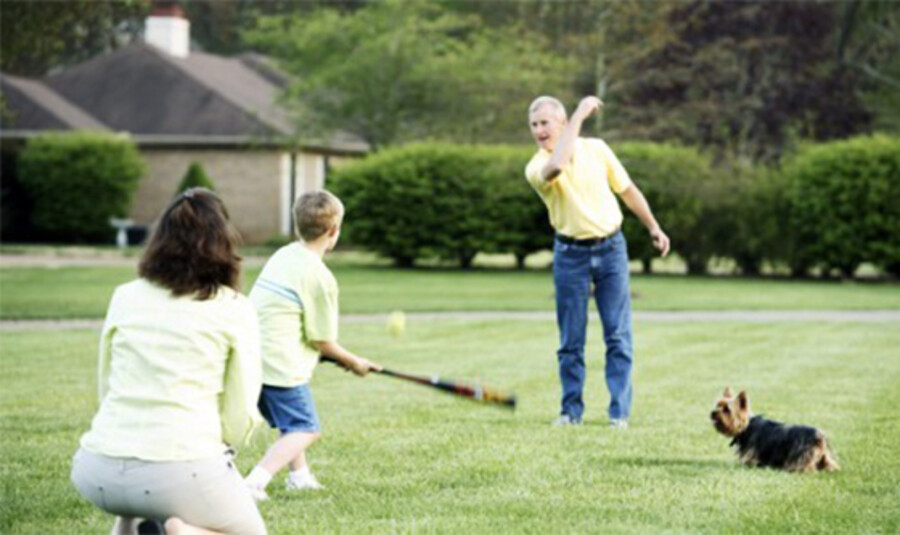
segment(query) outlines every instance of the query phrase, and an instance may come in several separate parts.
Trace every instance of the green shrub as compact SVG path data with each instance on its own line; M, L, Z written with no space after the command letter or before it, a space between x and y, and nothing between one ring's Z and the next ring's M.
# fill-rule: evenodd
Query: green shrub
M645 196L658 222L671 239L671 249L687 261L689 274L705 273L710 258L716 254L722 214L718 208L724 195L721 179L711 169L709 160L694 149L650 142L624 142L613 147L614 152ZM631 257L640 259L646 272L652 270L652 259L658 257L659 252L653 247L647 230L635 215L621 202L625 218L623 226Z
M478 179L480 170L487 163L481 153L472 147L441 144L416 144L405 147L386 150L340 168L331 179L331 188L343 199L347 214L344 226L348 242L367 248L393 260L398 266L409 267L419 258L434 256L457 260L462 267L470 266L475 255L486 247L488 220L484 216L486 205L485 189Z
M211 180L207 175L199 162L192 162L179 185L175 195L176 196L188 189L198 187L209 189L214 191L215 188Z
M46 238L65 241L96 241L110 239L113 233L109 223L109 217L127 217L131 201L145 166L133 142L123 137L98 133L43 134L29 141L20 158L20 179L34 203L33 220L35 226Z
M503 253L511 253L515 256L517 267L521 270L525 265L525 259L529 254L552 247L553 233L546 208L540 198L526 180L524 174L525 166L536 151L533 147L487 146L479 149L485 153L488 163L484 170L483 184L488 188L487 195L489 200L485 215L491 227L486 252Z
M827 272L837 270L849 278L862 262L873 262L896 275L900 266L900 138L883 136L868 136L805 147L787 163L783 170L791 211L791 223L796 234L797 253L794 258L794 271L800 271L812 266L820 266Z
M544 207L524 178L524 168L534 150L519 147L436 144L417 144L380 152L341 168L329 179L331 188L343 199L348 211L344 226L348 242L374 251L393 260L398 266L412 266L418 258L436 257L454 260L462 267L469 267L477 252L513 253L521 267L527 254L551 246L552 234Z
M788 218L785 195L777 174L766 168L724 163L716 170L723 182L724 195L717 208L720 218L716 225L716 255L732 258L743 275L760 275L764 261L772 264L790 257L792 250L790 246L792 242L789 225L785 224Z

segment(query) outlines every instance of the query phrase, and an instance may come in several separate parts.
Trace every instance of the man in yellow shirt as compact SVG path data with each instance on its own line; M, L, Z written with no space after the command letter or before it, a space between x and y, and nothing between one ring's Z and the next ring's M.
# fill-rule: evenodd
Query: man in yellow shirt
M526 178L548 208L550 221L556 232L553 264L560 346L557 353L562 391L561 413L555 424L576 425L581 423L584 407L582 394L585 377L584 349L590 288L594 284L594 296L603 326L606 349L605 376L611 399L608 411L611 427L627 428L631 407L633 350L627 245L620 229L623 217L614 193L618 195L647 228L656 247L666 256L669 250L669 240L655 219L645 198L606 143L599 139L578 137L584 120L598 111L603 102L595 96L584 97L568 121L563 103L552 97L543 96L536 99L529 107L530 130L539 148L525 169Z

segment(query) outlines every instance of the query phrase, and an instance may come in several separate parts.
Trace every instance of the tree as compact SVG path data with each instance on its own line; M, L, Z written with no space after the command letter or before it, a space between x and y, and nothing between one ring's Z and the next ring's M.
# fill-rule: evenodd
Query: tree
M252 26L257 18L264 15L282 15L297 14L301 16L327 5L343 11L351 11L364 5L367 0L304 0L300 3L296 0L188 0L182 4L191 23L191 38L194 43L207 52L224 55L240 54L245 51L240 35L242 31Z
M425 138L490 141L522 139L527 105L534 96L546 92L567 95L569 63L541 49L542 36L522 40L514 28L491 29L477 16L451 12L439 4L418 0L409 1L385 0L348 13L325 8L303 16L261 16L255 28L244 35L248 43L278 58L283 68L296 78L284 100L297 110L302 131L323 135L339 130L355 133L375 148L394 143Z
M856 0L843 4L841 23L835 49L836 60L842 68L857 75L864 81L862 97L866 105L874 114L874 130L879 131L900 132L900 3L869 0Z
M649 139L673 139L714 148L718 162L727 157L753 161L777 161L795 134L818 139L845 137L868 129L872 117L859 97L860 78L835 63L834 44L841 15L836 5L819 2L753 2L727 3L699 0L678 3L644 3L630 2L611 4L617 24L607 27L607 43L627 43L609 60L611 100L615 102L610 120L630 137Z
M4 21L3 30L0 34L0 67L4 72L28 76L41 76L53 67L85 60L97 54L128 43L140 34L143 20L149 3L137 0L75 0L64 2L50 2L15 0L5 0L0 6L0 17Z

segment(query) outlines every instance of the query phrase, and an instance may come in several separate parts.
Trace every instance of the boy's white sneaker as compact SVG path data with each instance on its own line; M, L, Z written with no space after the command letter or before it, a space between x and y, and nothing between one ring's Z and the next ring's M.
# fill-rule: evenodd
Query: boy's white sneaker
M311 490L321 490L325 488L322 484L320 484L312 473L307 473L301 476L291 476L287 478L285 487L288 491Z
M269 498L264 488L255 485L249 484L245 484L248 490L254 501L258 502L262 502L268 500Z

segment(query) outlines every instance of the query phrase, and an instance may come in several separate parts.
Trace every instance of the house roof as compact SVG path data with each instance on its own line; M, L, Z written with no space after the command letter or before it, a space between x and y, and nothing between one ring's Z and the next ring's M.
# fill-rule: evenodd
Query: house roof
M11 108L17 113L15 130L26 131L66 128L83 128L85 116L95 124L112 130L129 132L139 143L154 144L203 145L253 144L257 145L292 144L312 150L348 152L365 152L369 146L354 136L342 133L326 141L296 140L294 127L287 111L279 102L279 95L289 80L262 56L251 54L230 58L192 51L186 58L175 57L142 42L136 42L113 52L98 56L36 81L16 79L19 92L28 98L9 99ZM81 123L54 121L34 113L22 113L17 104L22 101L56 101L56 108L62 108L65 102L72 109L81 111Z
M3 114L2 125L4 130L18 130L22 124L28 129L71 129L108 130L105 125L74 104L68 101L44 85L41 81L0 74L0 86L10 115Z

